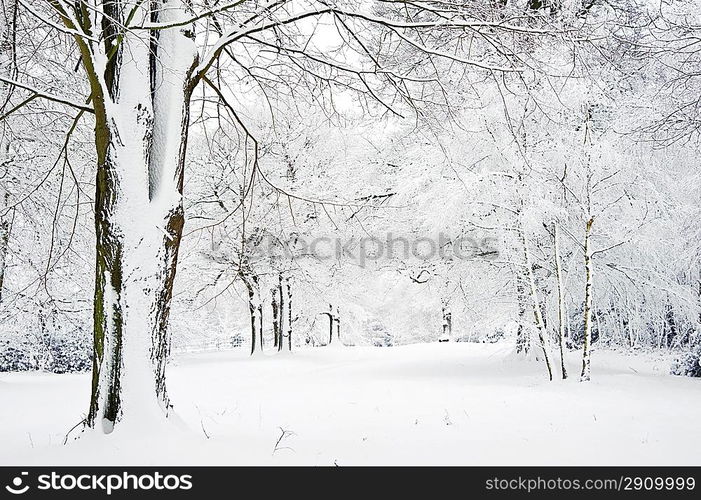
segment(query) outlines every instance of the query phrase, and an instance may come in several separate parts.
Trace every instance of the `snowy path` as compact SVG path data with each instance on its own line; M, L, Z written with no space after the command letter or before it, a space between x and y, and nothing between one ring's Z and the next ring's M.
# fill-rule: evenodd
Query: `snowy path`
M387 348L317 348L277 356L250 358L242 351L179 356L169 370L169 387L181 424L169 424L166 428L122 429L105 438L85 437L64 447L60 445L67 430L77 422L84 411L89 380L85 375L0 374L0 463L207 464L566 464L699 464L701 405L701 380L667 376L668 361L597 351L593 355L593 382L583 385L574 380L547 382L542 365L511 359L505 346L477 344L434 344ZM571 353L569 369L577 375L577 353Z

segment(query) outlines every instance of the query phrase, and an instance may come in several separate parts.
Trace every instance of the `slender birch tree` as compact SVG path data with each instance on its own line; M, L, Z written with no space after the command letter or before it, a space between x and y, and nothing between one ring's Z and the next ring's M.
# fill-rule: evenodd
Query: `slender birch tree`
M560 248L559 226L557 222L553 222L553 245L555 265L555 272L557 283L558 321L558 340L561 365L561 373L562 379L567 379L568 375L566 368L564 356L564 346L566 314L565 309L565 293L562 276L562 266Z

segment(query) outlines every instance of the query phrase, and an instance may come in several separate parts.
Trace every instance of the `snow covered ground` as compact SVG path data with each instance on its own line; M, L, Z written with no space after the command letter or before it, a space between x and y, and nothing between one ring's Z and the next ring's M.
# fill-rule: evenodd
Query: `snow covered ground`
M512 358L507 344L467 344L445 343L386 348L321 348L250 358L244 350L178 356L169 368L169 389L178 416L164 425L139 428L120 426L109 436L86 435L62 445L66 433L86 411L89 375L0 374L0 465L32 464L321 464L527 464L538 465L599 464L700 465L701 380L668 376L669 360L598 350L593 353L593 382L581 385L576 378L548 383L543 365ZM577 375L578 353L570 353L569 366L573 375Z

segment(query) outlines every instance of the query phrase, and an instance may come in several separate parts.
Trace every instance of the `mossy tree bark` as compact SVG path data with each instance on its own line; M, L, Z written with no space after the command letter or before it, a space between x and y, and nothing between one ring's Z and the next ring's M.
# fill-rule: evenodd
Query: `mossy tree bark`
M91 90L91 103L95 113L95 140L97 159L95 203L96 265L93 328L94 344L91 399L86 424L91 427L101 425L104 432L110 432L118 421L130 416L164 414L170 407L165 384L165 367L169 349L168 325L178 254L184 223L182 196L190 97L195 83L193 73L197 60L192 31L186 21L190 16L183 0L155 0L141 3L103 2L99 25L94 25L95 14L87 8L64 10L65 3L51 1L51 5L60 15L64 24L72 31ZM123 30L124 26L147 22L179 23L177 29L149 30Z

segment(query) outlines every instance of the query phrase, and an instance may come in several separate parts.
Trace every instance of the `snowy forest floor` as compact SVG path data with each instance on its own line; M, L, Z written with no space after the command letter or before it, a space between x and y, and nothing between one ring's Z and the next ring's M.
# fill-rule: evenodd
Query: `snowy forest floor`
M309 464L313 465L390 464L614 465L618 464L699 465L701 406L701 380L668 375L669 359L647 355L633 355L599 349L593 352L592 383L578 384L578 352L569 353L570 380L548 382L542 363L514 359L509 344L444 343L385 348L356 347L303 349L291 354L249 357L244 350L180 355L170 365L168 382L177 417L162 425L135 429L124 425L108 437L88 434L62 445L66 432L78 422L86 410L89 376L33 373L0 374L0 464L90 465L105 464Z

